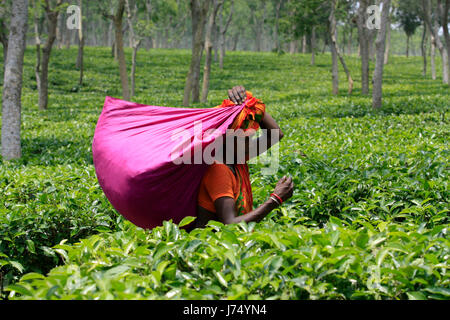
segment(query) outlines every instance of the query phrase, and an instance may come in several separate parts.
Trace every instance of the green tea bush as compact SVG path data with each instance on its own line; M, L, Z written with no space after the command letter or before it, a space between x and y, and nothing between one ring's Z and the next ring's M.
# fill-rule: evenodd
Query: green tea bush
M450 297L449 279L446 273L450 242L444 225L428 230L421 226L381 222L375 227L365 222L362 227L354 229L333 216L323 229L304 227L298 217L287 215L278 221L269 221L255 228L255 223L226 226L212 221L207 228L195 230L188 234L169 221L149 233L128 224L122 231L92 236L73 246L62 244L54 246L54 250L64 258L65 265L52 270L47 277L36 273L24 275L18 284L8 288L26 299L271 299L419 299L428 298L445 299Z
M77 87L76 50L54 50L50 70L50 109L43 112L37 111L37 96L34 75L34 49L28 48L25 57L22 128L23 159L0 165L0 288L8 299L368 299L449 299L448 182L449 162L448 87L421 76L420 57L393 57L385 70L383 109L372 110L370 97L361 95L358 81L353 95L331 96L330 55L318 55L316 66L311 66L307 55L237 52L228 53L223 71L213 64L209 104L194 107L218 106L231 86L242 84L265 102L270 113L278 120L285 134L280 146L279 171L273 176L262 175L263 164L250 165L255 207L266 199L281 176L290 174L297 185L293 198L258 224L224 226L219 223L188 233L170 222L152 231L145 231L130 224L114 211L98 185L92 161L91 145L96 123L106 95L121 97L118 69L107 48L86 48L84 87ZM180 106L190 54L187 50L141 50L138 57L136 102L154 105ZM359 79L359 58L347 57L354 79ZM345 86L345 73L340 73L340 84ZM132 51L126 50L128 60Z

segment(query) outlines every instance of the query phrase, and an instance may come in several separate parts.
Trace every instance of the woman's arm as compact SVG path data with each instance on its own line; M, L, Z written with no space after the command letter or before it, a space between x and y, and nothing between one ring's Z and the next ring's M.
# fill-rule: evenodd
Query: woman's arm
M256 143L257 147L257 154L258 156L265 152L282 139L284 135L281 129L273 118L270 114L266 112L261 122L260 123L260 127L263 131L263 135L259 137ZM261 143L262 139L266 139L264 140L267 141L267 144Z
M277 123L270 114L266 112L263 118L260 123L259 123L263 133L264 134L251 144L257 148L256 156L258 156L265 152L282 139L284 135L281 129ZM246 89L242 86L237 86L229 90L228 93L230 100L236 104L241 104L245 102L246 98ZM250 150L246 150L247 155L247 159L249 159ZM266 144L262 143L264 140L268 142Z
M216 213L220 221L225 224L231 224L238 223L242 221L248 222L259 222L278 206L278 205L275 201L270 199L268 200L256 209L244 215L240 216L236 216L235 199L227 197L223 197L216 200L215 203Z
M259 222L273 210L279 206L274 200L270 199L268 200L256 209L242 216L236 216L235 199L228 197L223 197L218 199L214 203L217 217L223 224L229 224L238 223L242 221L248 222ZM291 177L283 177L278 183L274 191L280 198L284 201L292 197L294 184Z

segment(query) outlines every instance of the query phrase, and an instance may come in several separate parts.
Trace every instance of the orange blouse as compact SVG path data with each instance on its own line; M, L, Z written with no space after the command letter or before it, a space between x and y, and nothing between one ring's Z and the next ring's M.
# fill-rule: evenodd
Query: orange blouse
M214 202L221 197L232 197L235 201L239 198L240 190L239 181L227 165L219 163L215 163L209 166L203 178L199 189L198 200L198 205L211 212L216 212Z

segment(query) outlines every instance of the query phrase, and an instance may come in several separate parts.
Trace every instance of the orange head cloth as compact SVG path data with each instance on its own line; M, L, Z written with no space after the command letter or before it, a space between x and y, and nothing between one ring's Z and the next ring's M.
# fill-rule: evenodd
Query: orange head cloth
M265 104L263 104L261 100L254 98L251 92L246 91L247 98L243 109L239 115L235 119L230 128L235 130L240 129L246 131L250 129L259 130L259 123L264 116L265 110ZM227 99L223 101L222 105L215 107L218 108L222 108L226 107L235 106L235 105L231 100Z
M230 128L236 130L241 129L245 131L252 129L256 131L260 128L259 123L263 118L265 113L265 104L263 104L261 100L254 98L251 92L247 91L247 98L243 109L240 114L236 117ZM253 210L253 199L248 167L247 163L244 164L236 164L235 167L239 180L240 186L240 194L236 202L236 207L238 215L243 215ZM229 99L223 101L222 105L215 107L218 108L228 107L236 105Z

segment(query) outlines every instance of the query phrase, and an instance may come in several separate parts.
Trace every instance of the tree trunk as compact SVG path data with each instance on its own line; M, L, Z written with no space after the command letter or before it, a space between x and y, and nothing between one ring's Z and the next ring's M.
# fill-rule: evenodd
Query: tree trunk
M359 40L361 60L361 73L362 95L369 95L369 38L368 31L369 31L366 27L366 19L365 17L368 5L368 0L361 0L360 5L358 9L358 13L357 20Z
M323 54L325 53L326 49L329 45L329 37L327 36L322 40L324 40L324 44L321 52Z
M8 53L5 67L4 82L2 97L2 126L1 135L2 155L3 159L7 161L21 157L21 101L23 64L26 39L28 16L28 0L14 0L12 4L11 21L11 25L9 37Z
M40 81L39 102L39 109L42 110L46 110L48 107L48 69L51 51L52 50L46 50L45 46L42 51L41 70Z
M343 30L343 38L341 51L345 56L345 47L347 35L347 33L344 27Z
M297 39L293 39L295 40L291 41L290 53L293 54L298 53L298 41Z
M200 54L197 67L194 71L192 91L192 102L195 103L200 102L200 82L201 64L204 48L204 39L200 49Z
M145 3L145 15L147 24L150 24L151 20L152 9L153 9L152 5L151 0L146 0ZM145 41L145 46L147 51L151 48L153 48L153 44L152 37L147 37Z
M234 35L232 47L232 51L236 51L237 49L239 38L239 33L237 33Z
M0 42L2 43L3 49L3 72L5 68L5 67L8 49L8 40L7 29L5 25L4 20L6 15L5 8L4 6L0 6Z
M83 13L82 0L78 0L78 4L80 9L80 13L81 15L79 21L78 33L79 43L78 53L76 66L80 71L79 82L79 86L82 86L83 82L84 64L84 45L85 41L83 33L84 23L83 25L82 17Z
M386 46L384 56L384 63L385 65L388 64L390 50L391 40L391 18L389 14L388 20L387 36Z
M335 13L337 0L333 0L331 12L330 17L330 28L331 48L333 63L334 65L337 55L346 74L348 82L348 93L352 95L353 87L354 82L351 76L351 74L347 66L343 55L340 51L337 42L337 33ZM336 62L336 66L333 66L333 72L335 70L337 77L338 75L338 71L337 60ZM336 80L336 93L334 94L338 94L338 80Z
M102 38L100 42L101 43L100 45L104 47L109 47L109 34L108 29L109 23L108 23L109 21L102 23L103 34Z
M225 42L226 38L226 34L232 19L234 11L234 0L232 0L230 9L230 13L225 24L224 25L223 18L223 11L224 7L223 3L222 6L220 16L219 37L220 50L219 51L219 65L220 69L223 69L224 63L224 59L226 52Z
M336 32L337 34L336 25L335 13L336 5L336 0L331 0L331 9L329 19L330 23L328 29L330 37L330 49L332 57L332 93L336 96L339 92L339 87L338 64L338 59L336 39Z
M168 40L169 36L169 29L167 28L166 27L164 31L163 42L163 48L169 48ZM170 25L170 22L169 23Z
M256 28L258 30L255 35L255 49L257 52L261 52L262 48L262 37L260 31L259 32L260 28L258 25Z
M8 42L4 42L3 44L2 42L3 48L3 74L4 74L6 63L8 48Z
M108 46L112 47L114 42L113 37L113 31L114 25L112 20L110 20L108 24L108 31L107 46Z
M295 53L295 40L291 40L289 43L289 52L291 55Z
M276 7L275 22L274 36L275 44L275 49L277 53L281 52L281 49L279 37L279 22L280 12L283 0L278 0Z
M444 78L446 77L446 84L449 84L450 62L449 64L450 54L450 37L448 25L448 19L450 4L450 0L438 0L438 12L441 19L441 24L443 29L443 33L446 46L442 49L447 52L446 53L446 58L442 58L446 60L446 71L443 70ZM446 2L444 3L446 4L442 4L442 1ZM445 67L445 65L442 66Z
M48 70L52 48L56 37L57 20L59 13L57 9L63 0L58 0L55 8L51 10L48 0L45 0L46 7L46 14L48 22L48 37L46 43L42 49L41 74L40 80L39 103L39 110L46 110L48 106Z
M431 21L431 0L422 0L425 21L429 30L432 32L432 36L441 54L442 60L442 64L443 80L444 84L449 84L449 67L447 51L444 47L442 43L438 34L439 27L434 28Z
M339 92L339 86L338 67L338 59L336 49L330 42L330 46L332 57L332 91L334 95L337 95Z
M354 82L351 76L351 74L345 62L343 55L337 50L337 53L342 66L346 74L348 82L348 94L352 94Z
M426 24L424 24L423 27L423 31L421 45L421 51L423 59L423 66L422 75L425 76L426 76L427 70L427 56L426 43L426 39L427 31Z
M206 56L204 69L203 80L202 92L201 103L206 103L207 102L209 87L211 69L212 55L213 44L212 39L212 33L216 26L216 19L217 13L220 8L223 4L223 1L217 0L213 0L213 7L210 14L209 19L207 26L206 36L205 43L205 52Z
M329 19L330 23L330 45L332 56L332 67L333 89L333 94L338 94L338 64L337 59L338 57L343 67L347 77L348 81L348 93L351 94L353 89L353 80L351 76L350 72L346 64L343 56L339 49L337 42L337 33L335 13L336 7L336 0L332 0L332 5Z
M101 29L101 26L99 22L97 21L96 21L93 23L94 27L94 32L92 32L93 36L92 42L93 42L92 46L97 46L102 42L98 40L98 34ZM89 35L88 31L86 34Z
M348 40L347 50L347 54L350 55L352 54L352 42L353 32L353 28L354 27L350 26L350 32Z
M136 44L133 48L132 63L131 82L131 97L135 96L135 79L136 69L137 55L141 42L142 41L138 41L137 46Z
M449 64L449 60L446 49L444 48L443 47L441 51L442 65L443 83L449 85L449 71L450 73Z
M212 35L213 41L214 60L215 63L219 62L219 35L220 33L219 26L216 24L213 31L213 37Z
M71 45L71 31L70 29L66 27L65 30L65 43L66 49L70 49Z
M59 15L58 18L57 28L56 35L56 39L57 47L58 49L62 49L63 45L63 40L64 28L65 22L63 18L63 15Z
M39 92L41 92L41 42L40 38L39 21L39 14L37 4L36 2L39 0L33 0L34 18L34 30L35 34L36 54L36 62L35 71L36 83L38 91Z
M430 41L431 47L430 58L430 62L431 74L432 80L436 80L436 65L435 61L436 51L436 42L433 34L430 31Z
M269 48L264 46L265 34L265 23L267 16L267 5L266 1L263 1L263 13L262 20L260 21L258 21L259 29L260 27L261 41L261 51L268 50L269 50Z
M410 36L408 35L406 35L406 58L409 58L409 44Z
M113 60L117 60L117 52L115 44L115 40L113 40L111 48L111 56L115 59Z
M375 48L374 44L375 38L375 34L374 30L368 30L369 40L368 39L369 47L369 58L372 62L375 58Z
M123 16L125 8L125 0L119 0L119 2L116 13L113 17L113 19L115 30L115 45L119 63L119 70L122 88L122 94L124 100L130 100L130 92L128 78L124 49L123 40L123 33L122 28Z
M133 12L130 6L129 0L125 0L127 16L128 27L130 31L129 33L130 43L133 50L132 60L131 83L131 97L135 96L135 80L136 70L137 54L141 44L143 40L137 38L135 32L133 22L136 18L138 8L136 6Z
M386 40L386 36L388 25L388 20L390 8L390 4L391 0L382 0L383 6L381 17L381 27L378 33L376 40L376 64L374 72L373 82L373 99L372 104L373 108L381 108L382 104L382 83L383 77L384 59Z
M200 71L201 57L203 49L204 27L207 13L209 8L209 0L191 0L190 3L192 19L192 54L190 68L186 80L184 92L183 105L188 108L190 101L191 92L195 103L195 88L198 84L199 75Z
M302 54L306 54L306 50L307 44L306 35L303 35L302 38Z
M315 53L316 41L315 26L312 26L311 33L311 65L315 65Z

